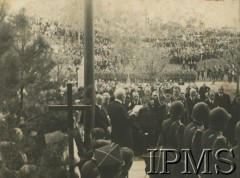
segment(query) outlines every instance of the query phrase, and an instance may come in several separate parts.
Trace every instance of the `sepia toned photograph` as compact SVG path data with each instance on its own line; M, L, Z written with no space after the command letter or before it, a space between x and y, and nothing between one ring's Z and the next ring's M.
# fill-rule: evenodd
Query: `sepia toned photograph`
M238 178L240 174L240 6L240 0L0 0L0 178L175 178Z

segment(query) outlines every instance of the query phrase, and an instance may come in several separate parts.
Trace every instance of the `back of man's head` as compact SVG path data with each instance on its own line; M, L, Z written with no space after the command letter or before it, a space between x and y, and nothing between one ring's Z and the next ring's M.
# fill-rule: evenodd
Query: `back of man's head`
M125 90L121 88L117 88L114 93L115 99L121 100L123 103L125 101L126 95L126 91Z

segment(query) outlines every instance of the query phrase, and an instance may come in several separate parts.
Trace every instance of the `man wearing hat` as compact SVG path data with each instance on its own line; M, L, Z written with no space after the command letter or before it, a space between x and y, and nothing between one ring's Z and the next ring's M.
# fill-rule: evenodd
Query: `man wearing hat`
M95 152L94 158L96 161L100 176L100 178L116 178L120 176L121 172L121 167L123 166L124 162L121 155L120 148L118 144L110 144L103 147L96 149Z
M124 89L116 89L115 94L114 92L115 100L108 105L108 111L109 115L112 125L112 129L111 136L112 142L118 143L121 146L123 146L131 148L133 147L132 132L132 122L123 104L125 103L126 93Z
M99 172L96 159L93 157L92 157L86 162L85 162L81 169L81 178L95 178L99 177ZM103 147L110 144L109 143L109 142L103 139L98 139L95 143L94 141L93 148L93 154L95 154L95 150L99 148Z

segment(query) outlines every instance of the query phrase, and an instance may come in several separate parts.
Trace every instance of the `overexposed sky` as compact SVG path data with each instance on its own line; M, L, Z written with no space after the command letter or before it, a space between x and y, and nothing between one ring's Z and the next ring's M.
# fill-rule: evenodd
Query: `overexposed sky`
M127 11L131 11L135 15L146 12L147 16L151 18L158 17L164 22L173 21L178 22L184 24L186 20L188 20L191 18L196 18L197 22L196 23L203 25L201 26L217 28L225 26L230 27L237 27L239 24L239 0L224 0L220 1L208 0L93 0L93 3L103 3L101 11L106 12L111 11L113 14L116 10L123 13ZM84 0L7 0L10 4L12 11L16 11L20 8L26 5L28 7L30 3L32 7L35 3L37 7L43 8L45 12L46 11L51 12L55 8L68 4L73 4L78 2L82 3ZM54 11L54 13L63 13L65 12L60 12ZM44 1L48 5L44 7ZM58 16L60 14L52 14Z

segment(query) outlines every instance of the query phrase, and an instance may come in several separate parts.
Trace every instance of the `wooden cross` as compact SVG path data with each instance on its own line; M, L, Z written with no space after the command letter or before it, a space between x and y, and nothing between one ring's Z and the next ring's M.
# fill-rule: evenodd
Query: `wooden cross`
M73 178L74 176L74 150L73 131L74 127L73 112L75 110L85 110L90 109L91 106L89 105L73 105L72 96L72 85L73 84L69 83L67 85L67 105L53 105L49 106L49 110L56 111L68 111L68 135L69 153L69 163L70 161L69 170L69 178Z

